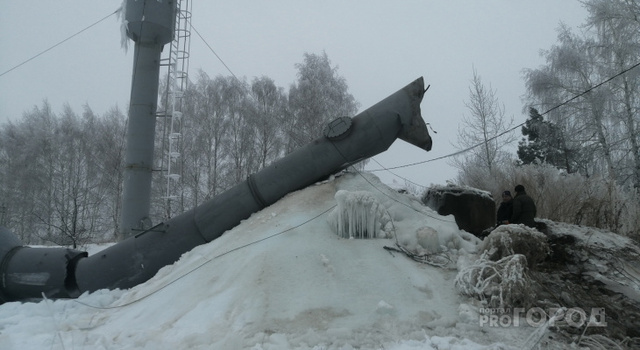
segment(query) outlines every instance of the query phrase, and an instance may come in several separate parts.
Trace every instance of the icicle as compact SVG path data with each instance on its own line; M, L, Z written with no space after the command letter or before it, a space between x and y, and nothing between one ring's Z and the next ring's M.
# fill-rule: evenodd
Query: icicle
M376 199L368 192L362 191L352 192L341 190L336 193L335 198L337 202L337 206L329 216L329 221L335 230L337 235L344 238L369 238L384 237L389 235L391 218Z
M127 0L123 0L120 7L117 11L117 15L121 22L120 26L121 40L121 47L125 50L125 54L128 50L129 40L127 33L128 22L126 19L126 6Z

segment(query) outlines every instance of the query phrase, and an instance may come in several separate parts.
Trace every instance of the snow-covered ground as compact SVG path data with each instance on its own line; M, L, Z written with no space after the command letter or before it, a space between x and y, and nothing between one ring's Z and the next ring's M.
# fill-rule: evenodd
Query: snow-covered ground
M129 290L103 290L71 300L46 300L35 303L7 303L0 306L0 348L5 349L277 349L395 349L512 349L533 348L540 345L562 347L548 339L546 325L531 326L524 323L502 328L481 323L480 305L477 300L460 295L454 284L459 268L476 259L481 240L457 228L453 217L443 217L421 204L418 199L391 189L369 174L347 174L288 195L277 203L253 215L218 239L184 254L178 262L164 268L151 280ZM378 238L362 239L344 238L336 234L338 220L345 224L340 233L348 236L349 226L357 227L359 218L367 216L368 230L374 229ZM433 263L451 260L445 267L416 262L403 253L385 247L397 248L397 244L418 255L428 253ZM367 209L353 209L351 203L366 197ZM616 244L601 237L593 237L607 245Z

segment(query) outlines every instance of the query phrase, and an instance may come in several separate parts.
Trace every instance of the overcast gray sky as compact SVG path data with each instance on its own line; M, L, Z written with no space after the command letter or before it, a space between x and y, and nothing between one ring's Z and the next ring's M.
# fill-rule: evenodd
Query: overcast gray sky
M339 0L310 1L294 0L255 1L242 0L226 1L192 0L192 23L237 77L249 79L265 75L286 89L296 80L295 64L303 61L303 52L320 53L324 50L341 75L346 78L352 93L364 110L422 75L431 86L422 103L423 118L435 129L433 151L426 153L399 140L386 152L374 158L386 168L428 160L454 152L458 127L463 116L469 114L464 105L474 67L487 87L491 85L506 108L506 114L520 123L526 119L521 98L525 91L521 72L525 68L536 68L545 63L538 53L556 43L556 29L561 21L574 29L585 20L587 13L577 0L400 0ZM120 20L114 15L44 54L0 77L0 123L19 120L22 114L47 99L57 114L67 102L79 114L86 103L99 115L116 105L126 111L129 99L133 49L126 52L120 46ZM0 0L0 74L114 12L121 4L121 0L96 1L76 0ZM445 159L416 166L397 169L392 172L421 185L440 184L457 174ZM195 78L200 68L211 76L230 74L195 32L191 39L190 76ZM386 182L405 181L381 171L378 175ZM380 168L374 161L367 168Z

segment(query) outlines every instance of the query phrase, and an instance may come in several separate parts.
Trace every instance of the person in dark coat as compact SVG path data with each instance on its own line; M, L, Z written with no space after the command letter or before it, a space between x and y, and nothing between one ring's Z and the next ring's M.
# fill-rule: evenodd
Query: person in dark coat
M511 218L510 223L515 224L523 224L527 226L535 228L536 226L534 219L537 213L536 205L533 200L526 192L524 186L520 185L516 185L515 190L516 194L512 201L513 211Z
M511 219L513 211L513 206L511 193L507 190L502 193L502 201L497 211L496 220L496 224L497 226L501 225L508 224Z

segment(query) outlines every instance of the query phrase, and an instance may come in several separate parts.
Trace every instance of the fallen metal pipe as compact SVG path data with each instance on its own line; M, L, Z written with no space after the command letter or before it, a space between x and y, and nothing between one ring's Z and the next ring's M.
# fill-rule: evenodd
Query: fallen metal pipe
M431 149L432 141L420 112L420 103L425 93L423 79L420 78L353 118L344 117L336 119L327 125L324 135L263 169L239 184L199 206L89 257L79 252L61 248L31 248L29 254L0 252L2 285L0 295L5 301L39 297L43 293L48 297L77 297L81 292L103 289L130 288L146 281L155 275L159 269L176 261L184 253L199 245L214 240L252 214L277 201L289 193L303 188L323 179L357 162L387 150L396 139L400 138L427 151ZM40 272L55 278L44 283L31 284L25 276ZM13 249L27 249L18 246L16 242L6 237ZM66 271L64 279L59 271Z

